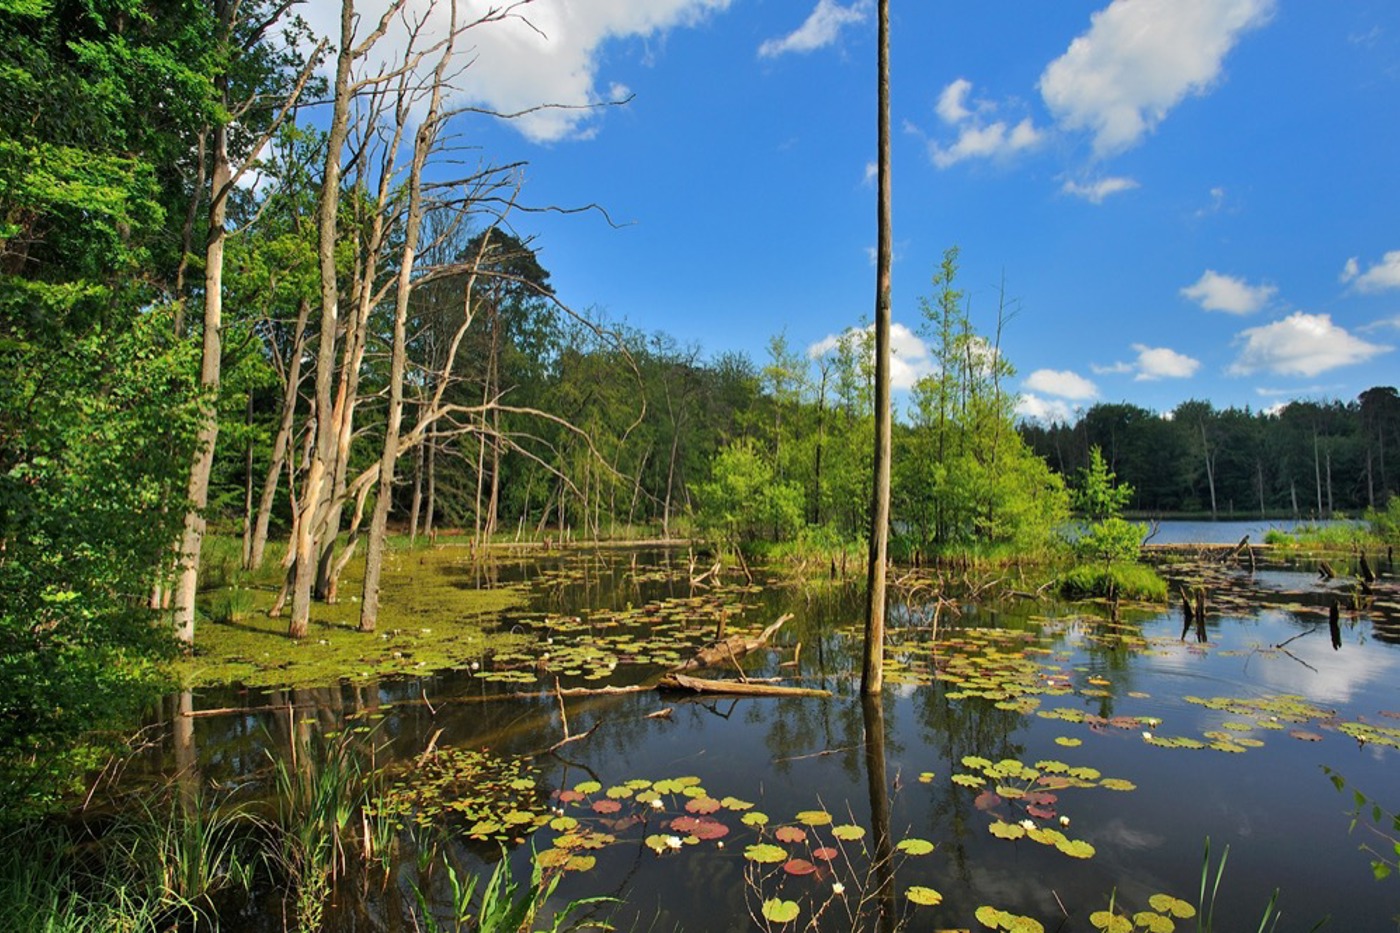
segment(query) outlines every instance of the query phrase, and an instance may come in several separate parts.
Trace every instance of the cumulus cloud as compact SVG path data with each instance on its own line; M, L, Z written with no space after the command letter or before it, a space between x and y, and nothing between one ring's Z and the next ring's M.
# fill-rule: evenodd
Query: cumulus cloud
M926 345L918 335L906 326L897 322L891 322L891 355L890 376L892 389L909 389L920 379L932 373L935 368ZM874 324L860 328L850 328L840 334L831 334L809 346L807 352L809 358L816 359L836 349L842 340L856 339L858 347L865 346L868 350L872 364L874 345L873 336Z
M975 111L967 105L973 86L967 79L959 78L947 85L940 94L935 110L942 121L958 130L957 140L949 147L936 142L929 142L929 155L938 168L946 168L964 160L978 158L1003 158L1034 147L1043 142L1044 134L1027 117L1014 124L1006 120L985 121L980 115L995 113L996 104L983 101L977 103Z
M758 49L759 57L770 58L793 52L810 52L832 44L838 39L843 28L864 21L872 8L872 0L858 0L849 6L842 6L833 0L819 0L816 7L804 22L790 34L763 42Z
M1078 420L1080 409L1064 399L1046 399L1031 393L1021 393L1015 407L1015 414L1023 420L1040 422L1047 425L1055 423L1072 423Z
M653 37L673 29L692 25L729 6L732 0L615 0L581 3L566 0L536 0L501 20L485 22L468 30L458 44L460 61L472 63L455 81L458 92L452 104L469 104L508 114L546 105L560 105L518 117L511 124L529 139L544 142L590 135L596 112L587 108L616 98L598 72L601 49L611 40ZM338 37L339 4L311 3L300 12L319 35ZM429 15L425 35L442 35L447 32L449 14L446 3L430 7L426 0L409 0L409 16ZM401 54L407 37L397 26L374 50L381 61L390 61ZM479 20L500 5L483 0L465 0L458 13L463 21ZM362 4L360 37L376 24L386 4L382 0L377 4Z
M1381 260L1373 264L1362 274L1359 261L1356 257L1348 259L1340 277L1342 282L1350 284L1358 291L1368 293L1379 292L1400 287L1400 250L1388 251Z
M1235 340L1242 346L1239 356L1229 369L1232 374L1247 374L1263 369L1278 374L1310 377L1335 368L1360 363L1393 348L1366 342L1333 323L1329 314L1310 314L1298 311L1277 322L1243 331Z
M1250 285L1241 278L1225 275L1208 268L1197 282L1180 290L1182 295L1208 311L1220 311L1238 315L1250 314L1263 308L1277 292L1277 287L1266 285Z
M960 78L948 84L940 95L935 108L936 112L945 123L955 125L968 118L972 115L972 111L967 108L966 100L972 89L972 83L964 78Z
M1047 67L1038 82L1043 99L1062 127L1091 132L1095 154L1103 156L1129 149L1154 128L1189 94L1204 95L1219 79L1224 59L1245 32L1267 23L1276 0L1116 0L1092 16L1089 30L1072 41L1066 52Z
M1167 378L1188 378L1194 375L1200 367L1200 361L1167 348L1154 348L1139 343L1131 346L1139 354L1134 367L1136 381L1154 381Z
M1098 395L1098 388L1093 382L1071 371L1059 371L1048 369L1040 369L1030 374L1025 381L1025 387L1029 390L1066 399L1079 400L1092 399Z
M1082 183L1067 179L1060 190L1064 193L1082 198L1094 204L1100 204L1109 196L1137 188L1139 184L1136 180L1125 177L1107 177L1086 183Z

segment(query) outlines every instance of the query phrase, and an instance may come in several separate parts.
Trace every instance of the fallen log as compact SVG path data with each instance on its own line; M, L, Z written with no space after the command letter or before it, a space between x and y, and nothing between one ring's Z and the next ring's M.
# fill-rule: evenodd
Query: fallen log
M766 697L831 697L831 692L823 689L787 686L764 683L703 679L673 672L664 675L656 685L657 692L688 693L712 695Z
M756 636L734 635L700 650L684 663L672 669L672 673L682 673L707 668L723 666L746 654L765 646L770 639L784 623L793 617L791 613L786 613Z

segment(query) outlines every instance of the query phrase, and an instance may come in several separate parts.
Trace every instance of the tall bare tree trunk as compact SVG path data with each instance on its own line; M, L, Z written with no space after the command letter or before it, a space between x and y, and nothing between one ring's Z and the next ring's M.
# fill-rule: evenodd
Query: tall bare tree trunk
M174 605L176 637L187 646L193 643L195 624L195 603L211 473L218 433L217 406L221 375L222 331L222 279L226 231L227 195L231 177L226 126L221 123L213 126L211 146L211 195L205 256L204 301L204 323L201 368L201 389L206 393L194 460L191 467ZM219 14L223 42L227 45L231 14L226 3L220 3ZM227 77L221 74L216 80L220 94L227 98Z
M865 636L861 690L868 697L882 692L890 491L891 419L890 381L891 268L892 260L889 40L889 0L878 0L878 62L877 279L875 317L875 433Z
M329 500L325 488L331 477L335 444L331 392L339 314L339 284L335 252L337 240L342 151L348 135L351 90L350 71L355 56L354 41L355 12L353 0L342 0L339 42L333 90L333 110L327 134L326 155L318 211L320 286L321 309L314 403L316 430L311 460L303 484L300 507L291 548L293 560L289 633L291 638L304 638L308 631L312 588L316 573L317 528L323 523Z
M444 72L452 56L457 22L457 3L452 0L449 38L434 73L429 110L417 131L408 182L409 198L404 228L404 240L396 284L388 410L384 443L379 466L378 491L368 539L359 628L363 632L372 632L376 628L387 521L391 506L404 402L403 388L407 353L407 321L413 274L422 222L422 172L437 135L438 114L442 96ZM402 125L409 117L409 102L401 97L397 117Z

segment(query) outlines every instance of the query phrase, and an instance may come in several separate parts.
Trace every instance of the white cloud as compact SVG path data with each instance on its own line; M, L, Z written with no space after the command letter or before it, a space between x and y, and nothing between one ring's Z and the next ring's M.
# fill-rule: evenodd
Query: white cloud
M961 128L958 139L951 147L944 147L934 143L930 145L930 154L935 164L940 168L946 168L966 159L1004 157L1034 147L1042 140L1043 134L1034 127L1030 119L1026 118L1014 127L1009 127L1006 122L1000 121L984 126L967 124Z
M1135 344L1131 346L1138 354L1135 381L1153 381L1166 378L1188 378L1194 375L1200 367L1200 361L1167 348L1155 348L1140 344Z
M1354 257L1347 260L1340 278L1342 282L1352 284L1357 291L1368 293L1400 288L1400 250L1388 251L1381 260L1362 273L1358 259Z
M1221 311L1233 314L1250 314L1263 308L1277 292L1277 287L1266 285L1250 285L1240 278L1218 273L1208 268L1197 282L1180 290L1183 296L1195 302L1208 311Z
M1045 399L1031 393L1021 393L1015 407L1015 414L1024 420L1040 422L1044 424L1061 423L1072 423L1077 421L1080 412L1079 408L1062 399Z
M1245 31L1262 26L1272 13L1276 0L1114 0L1106 8L1092 15L1090 30L1074 39L1065 53L1046 68L1038 82L1043 99L1060 124L1070 129L1092 132L1094 152L1102 157L1132 147L1189 94L1204 95L1219 78L1223 60Z
M867 162L864 168L863 179L863 185L870 186L876 182L878 177L878 167L877 162Z
M1132 364L1120 361L1109 365L1091 364L1091 371L1098 375L1123 374L1134 372L1135 368Z
M971 82L964 78L960 78L948 84L940 95L935 109L939 116L948 124L955 125L970 117L973 113L966 107L966 99L972 88Z
M1067 179L1062 186L1062 192L1082 198L1094 204L1100 204L1109 196L1137 188L1139 184L1136 180L1125 177L1106 177L1089 183L1083 184Z
M1038 392L1066 399L1079 400L1092 399L1098 395L1098 388L1093 382L1071 371L1059 371L1047 369L1040 369L1030 374L1025 381L1025 387L1033 392Z
M1235 341L1244 344L1237 359L1230 367L1231 374L1246 374L1265 369L1278 374L1310 377L1334 368L1362 362L1393 348L1366 342L1348 333L1345 329L1334 324L1328 314L1308 314L1300 311L1272 324L1244 330Z
M791 52L810 52L834 43L845 26L864 21L869 14L872 4L871 0L858 0L848 7L844 7L832 0L819 0L811 14L795 31L781 38L767 40L760 45L758 52L760 57L770 58Z
M893 389L909 389L921 378L932 373L935 368L923 340L907 326L892 321L890 339L891 360L890 369L891 385ZM855 337L868 345L873 359L873 335L874 324L860 328L851 328L840 334L830 334L808 347L807 352L809 358L816 359L836 349L841 340Z
M598 73L601 49L611 40L659 35L675 28L694 25L713 13L725 10L733 0L609 0L581 2L566 0L534 0L501 21L484 23L469 30L458 43L460 62L472 64L455 79L459 91L453 105L470 104L508 114L546 105L559 105L522 116L511 124L530 140L544 142L591 135L590 122L598 113L586 108L618 98ZM339 4L313 3L301 7L301 14L319 34L338 38ZM447 33L449 12L446 4L431 6L424 0L409 0L407 16L429 15L424 35L437 36ZM376 54L386 61L402 53L405 37L400 23L376 48ZM478 20L500 6L492 0L465 0L458 11L462 21ZM378 4L361 3L360 38L378 22L386 3L382 0Z
M967 100L972 88L972 83L962 77L948 84L940 94L935 110L943 122L958 128L958 139L949 147L932 141L928 145L930 157L939 168L946 168L965 160L975 158L1001 158L1032 148L1043 141L1044 135L1028 117L1013 125L1002 119L985 124L968 105ZM992 102L978 101L977 112L989 114L997 109Z

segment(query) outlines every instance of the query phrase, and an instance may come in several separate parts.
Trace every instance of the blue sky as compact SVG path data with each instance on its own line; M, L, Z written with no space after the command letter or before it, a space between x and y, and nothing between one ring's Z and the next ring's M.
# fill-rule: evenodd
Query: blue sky
M1190 397L1259 409L1300 397L1350 399L1370 385L1400 383L1400 5L1391 0L993 0L963 4L892 0L892 57L896 374L907 380L929 369L917 338L919 303L946 247L961 247L961 281L979 330L993 327L1001 281L1016 312L1003 337L1026 415L1063 416L1099 401L1127 401L1163 411ZM603 205L619 228L594 215L518 217L518 230L534 235L562 299L645 331L664 331L708 354L744 350L762 365L771 336L807 348L872 316L874 289L875 19L871 0L534 0L517 8L518 19L471 30L474 61L458 78L461 99L503 110L632 98L626 105L589 110L548 110L509 123L474 117L458 126L462 139L496 161L528 160L523 200L536 205Z

